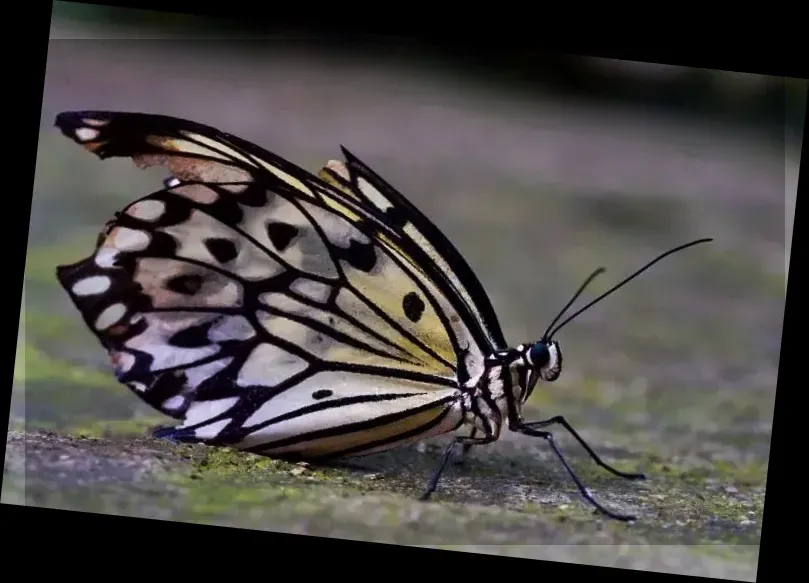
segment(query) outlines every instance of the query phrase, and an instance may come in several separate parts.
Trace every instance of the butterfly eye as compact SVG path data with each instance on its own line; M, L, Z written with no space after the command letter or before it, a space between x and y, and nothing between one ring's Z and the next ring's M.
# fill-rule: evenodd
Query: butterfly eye
M550 360L550 354L548 346L543 342L537 342L529 349L528 358L533 366L540 369L546 366Z

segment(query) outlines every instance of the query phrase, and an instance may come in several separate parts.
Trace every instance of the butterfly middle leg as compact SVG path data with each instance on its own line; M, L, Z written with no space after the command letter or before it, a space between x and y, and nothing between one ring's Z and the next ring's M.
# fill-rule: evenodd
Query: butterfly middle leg
M464 443L461 450L460 454L455 461L456 465L463 465L467 457L470 450L475 444L473 443ZM470 438L475 439L478 431L476 427L473 427L470 433Z

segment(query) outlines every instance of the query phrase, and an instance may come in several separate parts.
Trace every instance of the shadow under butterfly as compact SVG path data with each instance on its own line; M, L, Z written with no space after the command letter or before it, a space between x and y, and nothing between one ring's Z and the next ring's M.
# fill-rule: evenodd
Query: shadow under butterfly
M531 422L523 421L522 408L539 380L554 382L562 371L562 353L555 335L571 320L669 254L712 239L699 239L671 249L559 322L601 268L587 278L538 341L508 347L492 306L479 280L455 247L414 205L343 147L345 162L331 161L316 176L245 140L198 123L166 116L123 112L81 111L59 113L55 125L67 136L101 158L130 157L141 167L160 165L172 172L163 188L125 206L104 226L92 255L76 263L57 268L57 278L107 352L118 380L154 408L183 422L154 432L155 437L225 446L284 459L324 460L378 452L444 434L464 431L447 448L421 499L430 498L455 447L468 448L497 441L503 428L546 440L584 497L599 513L628 522L635 517L610 511L596 501L566 461L547 428L556 424L567 430L599 465L619 477L635 480L645 475L618 471L600 459L562 416Z

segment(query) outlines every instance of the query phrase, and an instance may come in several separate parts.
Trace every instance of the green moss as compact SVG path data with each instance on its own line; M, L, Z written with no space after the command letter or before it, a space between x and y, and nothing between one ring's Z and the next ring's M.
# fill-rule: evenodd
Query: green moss
M287 503L300 498L300 492L293 488L283 487L262 487L254 486L248 488L222 482L215 483L207 482L205 484L189 488L185 501L186 511L196 520L203 520L228 516L235 512L248 512L252 508L269 506L280 503Z
M297 513L316 512L326 498L340 497L359 493L350 488L343 490L339 479L327 485L331 477L329 473L301 465L224 448L201 446L180 446L192 462L189 472L176 473L166 478L168 482L185 490L184 511L191 520L205 521L223 519L237 515L245 517L249 523L261 517L262 525L266 527L266 520Z
M299 483L315 484L320 483L328 483L338 486L353 487L356 491L363 481L351 479L351 473L341 468L319 466L302 463L292 463L281 460L221 447L206 447L196 457L193 472L195 479L214 480L224 480L230 483L237 482L244 483L273 482L289 486Z
M681 473L679 478L698 485L709 479L727 486L746 487L764 486L766 481L767 463L762 460L757 460L742 462L736 462L721 459L712 461L710 468L695 468Z
M209 447L201 458L196 462L196 469L209 477L221 477L232 479L262 477L269 472L281 471L291 469L291 465L284 462L253 454L240 452L225 448Z
M82 437L142 437L148 435L153 428L166 422L164 417L150 416L144 416L125 419L105 420L94 421L87 423L78 424L67 428L66 433Z

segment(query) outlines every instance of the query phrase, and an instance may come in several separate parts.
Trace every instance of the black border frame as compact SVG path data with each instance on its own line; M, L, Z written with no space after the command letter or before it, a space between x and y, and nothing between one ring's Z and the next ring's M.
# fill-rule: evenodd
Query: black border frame
M278 547L300 545L305 574L314 574L311 556L322 558L326 573L372 571L377 578L385 575L370 566L376 563L429 565L432 557L439 571L420 570L412 576L422 579L446 573L465 578L479 564L500 569L506 578L519 574L524 564L527 576L544 578L577 574L594 577L671 577L675 575L510 558L304 536L168 522L155 527L156 521L2 504L2 523L9 535L4 554L10 566L13 556L33 573L55 569L61 575L72 569L116 577L120 570L150 573L174 566L187 577L210 562L199 550L208 549L232 565L227 574L238 578L254 564L270 578L289 565L300 576L294 565L278 560ZM304 25L294 26L299 30L316 31L334 43L372 42L376 35L416 36L425 44L464 51L486 67L508 51L538 51L539 46L531 41L558 27L575 33L577 20L549 15L530 17L525 35L513 27L530 8L491 11L491 6L464 5L460 10L447 8L448 27L440 26L442 11L393 4L358 7L339 3L321 9L306 7ZM730 24L718 24L704 37L707 42L725 49L700 50L696 44L697 31L691 32L695 19L688 20L688 31L669 22L671 12L665 12L648 27L672 26L684 49L656 48L636 49L587 46L586 40L541 48L554 53L570 53L803 78L807 73L788 57L801 53L787 45L786 53L764 54L759 33L739 27L738 45L716 35ZM800 411L796 398L803 391L784 389L791 362L785 340L789 331L795 336L799 328L797 309L799 279L793 275L800 263L791 253L790 265L793 277L788 278L785 313L769 465L758 573L759 582L773 577L776 564L788 573L789 545L778 543L780 517L800 499L790 495L787 471L787 413ZM45 2L16 5L26 16L9 15L8 26L17 27L23 22L22 38L5 63L18 82L4 94L18 102L6 107L11 123L27 114L31 125L11 130L17 150L32 151L35 169L51 7ZM207 5L176 0L169 2L95 2L111 6L151 9L250 20L254 31L258 20L290 26L283 9L293 6L269 4L266 16L250 2ZM28 166L14 151L7 159L7 179L19 177ZM19 231L13 236L27 243L29 223L18 216L10 227ZM631 37L601 22L609 37L626 47ZM24 274L26 244L6 247L19 254L14 266ZM34 171L20 189L7 186L9 198L31 191ZM800 38L779 18L780 38L786 42ZM463 16L474 22L476 14L484 16L486 25L479 29L458 19ZM0 402L0 417L9 418L9 401ZM792 249L796 250L800 228L793 227ZM6 304L21 305L22 285L17 296ZM349 34L353 31L369 34L363 40ZM460 30L468 34L460 41L452 33ZM628 32L638 28L634 19L627 23ZM30 202L20 210L30 219ZM805 191L805 180L798 180L798 193ZM500 32L495 22L499 14L504 18ZM807 164L803 156L800 173L805 175ZM252 542L260 549L258 555L250 552ZM800 516L800 506L793 508L793 516ZM167 560L150 561L164 553ZM26 547L27 555L13 552ZM6 266L13 267L7 254ZM764 28L758 19L756 29ZM18 55L21 43L24 57Z

